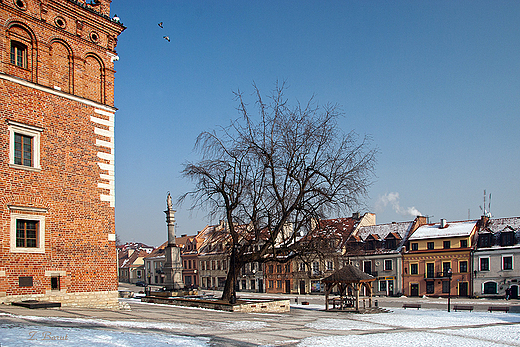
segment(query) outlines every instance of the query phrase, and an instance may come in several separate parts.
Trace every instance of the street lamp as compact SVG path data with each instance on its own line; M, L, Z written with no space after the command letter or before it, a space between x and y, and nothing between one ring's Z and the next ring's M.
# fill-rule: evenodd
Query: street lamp
M452 270L450 267L448 270L449 285L448 292L448 312L450 312L450 308L451 290L451 286L452 274Z
M230 300L231 305L236 303L236 275L237 277L235 265L236 265L236 246L237 245L233 244L232 253L232 267L233 275L232 288L232 292Z

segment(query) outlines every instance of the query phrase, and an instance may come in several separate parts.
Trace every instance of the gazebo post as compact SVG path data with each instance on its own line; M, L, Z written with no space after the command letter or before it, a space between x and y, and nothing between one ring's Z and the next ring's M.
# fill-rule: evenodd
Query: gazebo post
M372 305L372 282L368 282L367 285L368 283L369 294L370 292L369 299L369 306L371 309Z
M329 296L330 290L332 286L332 284L330 283L326 283L326 287L325 304L325 310L327 311L329 310L328 306L329 300Z
M355 305L356 311L359 311L359 295L360 287L360 283L355 283L354 286L356 294L356 307Z

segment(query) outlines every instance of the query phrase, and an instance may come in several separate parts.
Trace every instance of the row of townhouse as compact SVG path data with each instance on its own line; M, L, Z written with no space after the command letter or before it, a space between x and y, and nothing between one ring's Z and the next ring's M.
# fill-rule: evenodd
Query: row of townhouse
M239 271L235 288L240 291L303 294L323 292L321 280L347 264L351 264L376 277L372 294L383 296L445 296L504 297L508 294L512 298L517 298L520 279L520 217L490 219L486 217L476 220L451 222L429 223L426 217L420 216L411 221L375 225L375 214L367 213L361 216L355 213L352 217L324 220L320 221L315 228L299 240L309 249L304 255L293 258L281 258L281 262L255 262L244 265ZM183 278L186 287L196 287L204 289L223 289L230 263L226 226L223 222L218 225L208 226L194 236L177 238L177 245L182 248ZM149 284L163 284L164 245L143 258L143 276ZM241 252L254 252L259 245L253 245Z

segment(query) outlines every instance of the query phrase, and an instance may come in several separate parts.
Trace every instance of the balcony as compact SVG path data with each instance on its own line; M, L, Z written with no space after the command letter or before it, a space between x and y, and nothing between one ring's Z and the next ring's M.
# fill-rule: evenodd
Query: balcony
M450 277L450 273L446 271L442 272L428 272L424 275L425 277L425 279L449 279Z

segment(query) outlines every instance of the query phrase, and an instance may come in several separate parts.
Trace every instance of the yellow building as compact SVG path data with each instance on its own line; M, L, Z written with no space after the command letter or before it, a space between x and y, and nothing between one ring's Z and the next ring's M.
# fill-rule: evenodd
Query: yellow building
M471 254L475 241L476 232L478 228L478 221L447 222L443 218L439 224L428 224L418 228L409 239L407 251L403 253L403 286L404 294L408 296L467 296L472 292L470 287L472 270Z

